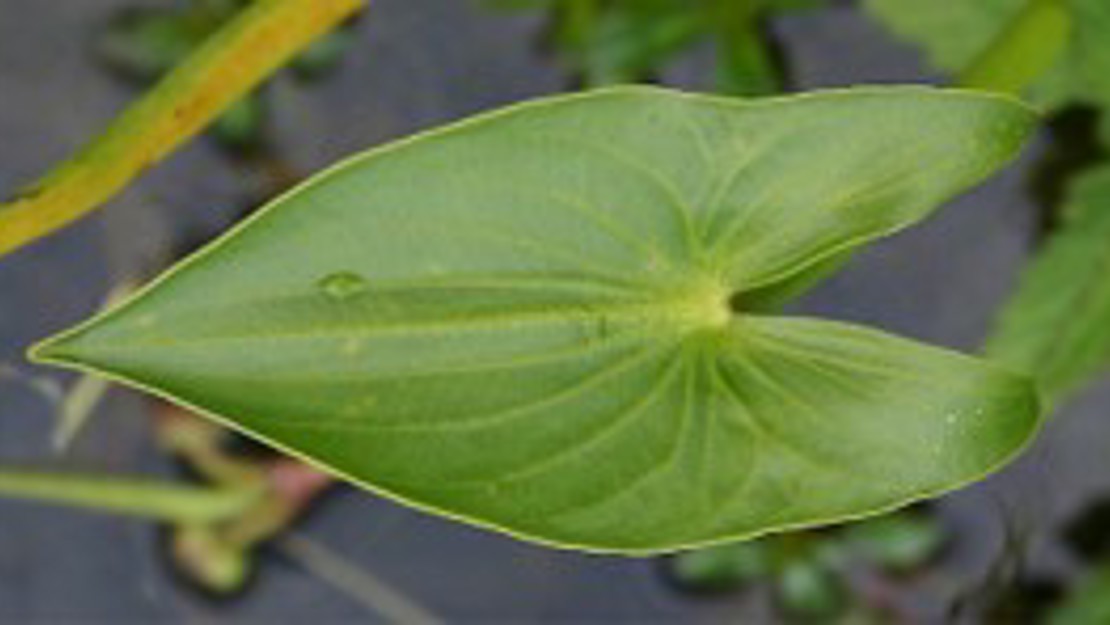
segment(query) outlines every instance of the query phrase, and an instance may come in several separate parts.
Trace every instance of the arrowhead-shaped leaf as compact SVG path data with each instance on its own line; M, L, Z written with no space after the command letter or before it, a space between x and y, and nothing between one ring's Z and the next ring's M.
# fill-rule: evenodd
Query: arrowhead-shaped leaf
M281 198L210 247L179 265L129 303L37 348L39 359L101 372L184 403L372 489L433 511L550 544L640 553L708 543L876 512L980 478L1018 452L1039 423L1036 401L1026 380L974 359L843 324L745 314L748 294L758 304L856 246L915 222L948 197L983 178L1012 157L1032 127L1033 115L1012 99L922 88L883 88L745 101L628 87L527 103L357 156Z

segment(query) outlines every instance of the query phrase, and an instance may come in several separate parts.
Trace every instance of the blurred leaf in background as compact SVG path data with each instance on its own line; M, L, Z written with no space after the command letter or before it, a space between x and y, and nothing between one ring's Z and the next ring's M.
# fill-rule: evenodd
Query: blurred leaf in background
M493 6L508 9L544 10L549 18L549 42L564 58L586 87L651 80L669 63L682 53L706 43L713 46L716 56L716 86L719 91L737 95L764 95L780 91L785 80L767 26L767 18L776 12L807 9L821 6L823 0L612 0L491 0Z
M717 594L742 591L758 585L767 584L779 612L787 616L825 619L844 615L850 608L853 600L838 567L842 544L838 543L835 535L819 532L796 532L748 542L730 544L697 550L677 555L668 561L668 577L681 590L694 595Z
M808 619L842 617L871 611L864 598L853 592L848 580L849 571L855 566L864 566L888 577L902 576L921 569L937 557L946 545L947 537L940 523L917 508L828 530L799 532L767 537L755 541L728 544L679 554L667 560L667 577L679 588L691 594L716 594L741 591L759 584L768 584L779 610L787 617Z
M1048 109L1056 109L1070 103L1083 103L1110 108L1110 45L1110 3L1103 0L940 0L866 0L867 8L898 36L922 48L930 63L938 69L953 73L961 72L974 63L1024 10L1032 8L1060 8L1067 16L1071 31L1065 51L1027 93L1036 103Z
M1092 625L1110 622L1110 566L1105 566L1095 570L1079 581L1065 600L1053 610L1049 622L1053 625Z
M1110 623L1110 498L1105 497L1091 503L1066 525L1063 538L1073 557L1084 567L1079 577L1068 585L1069 591L1053 609L1050 621L1053 625L1085 625L1089 623Z
M988 355L1035 374L1047 399L1054 402L1110 367L1110 216L1110 166L1103 166L1076 179L1063 212L1064 220L1027 272L1017 294L1008 306L987 346Z

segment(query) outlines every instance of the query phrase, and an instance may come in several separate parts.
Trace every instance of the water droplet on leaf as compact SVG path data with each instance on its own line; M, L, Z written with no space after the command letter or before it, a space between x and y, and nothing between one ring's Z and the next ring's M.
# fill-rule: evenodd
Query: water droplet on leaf
M341 409L340 414L341 418L358 420L366 416L375 409L378 403L378 397L371 395L366 395L356 400L351 404Z
M318 282L318 287L328 296L335 299L346 299L359 294L366 290L367 286L365 279L361 276L352 272L337 272L326 276Z
M344 340L341 346L341 352L346 355L352 356L357 355L363 351L363 340L360 338L354 337Z

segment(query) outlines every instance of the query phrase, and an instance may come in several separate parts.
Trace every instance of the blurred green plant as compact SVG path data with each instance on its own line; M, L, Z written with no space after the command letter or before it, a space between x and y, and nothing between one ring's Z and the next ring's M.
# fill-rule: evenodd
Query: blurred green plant
M1000 42L1010 42L1019 49L1004 63L989 64L1002 75L990 79L1006 81L1013 66L1027 70L1020 73L1026 84L1007 83L1046 109L1056 109L1076 103L1085 103L1103 107L1110 106L1110 49L1106 45L1110 32L1110 3L1100 0L932 0L866 0L866 6L898 36L921 47L929 60L937 69L963 76L976 73Z
M1071 584L1069 591L1063 599L1053 610L1050 621L1052 625L1080 625L1110 623L1110 498L1103 498L1089 505L1067 525L1063 537L1072 554L1083 567L1077 580Z
M1027 272L1021 288L1006 309L987 345L987 353L1020 369L1036 372L1046 396L1060 399L1105 370L1110 362L1110 203L1110 165L1103 165L1074 179L1061 215L1061 222Z
M1051 625L1097 625L1110 623L1110 565L1104 565L1086 574L1078 581L1060 604L1051 611L1049 621Z
M679 588L694 594L736 592L758 585L769 585L778 607L786 618L827 619L868 612L873 608L853 592L846 575L854 567L868 567L887 577L899 577L911 574L927 565L940 555L947 541L943 528L935 519L919 510L912 510L825 530L788 533L743 543L735 543L680 554L665 560L667 577Z
M228 447L230 432L172 406L160 404L157 414L157 441L164 451L178 459L200 482L194 484L138 478L72 473L53 473L7 467L0 470L0 496L35 500L158 521L169 527L171 560L175 571L200 589L213 594L230 594L242 590L256 567L256 548L290 527L332 481L324 475L296 461L284 458L257 459L235 453Z
M785 80L782 64L768 26L768 18L778 12L817 8L827 0L490 0L491 5L505 9L546 11L548 21L548 42L561 56L585 86L600 86L618 83L641 82L655 78L664 67L678 56L697 46L710 45L716 58L715 84L718 91L735 95L764 95L780 91Z

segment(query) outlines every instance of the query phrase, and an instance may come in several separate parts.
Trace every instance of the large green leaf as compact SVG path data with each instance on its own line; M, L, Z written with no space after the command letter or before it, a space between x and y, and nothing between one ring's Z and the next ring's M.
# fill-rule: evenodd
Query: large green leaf
M1061 4L1070 17L1071 35L1065 51L1033 87L1031 95L1042 105L1053 108L1075 100L1110 107L1110 46L1105 45L1110 38L1110 2L1097 0L867 0L867 7L898 35L922 47L933 65L949 72L964 72L984 53L1030 3ZM1038 45L1035 36L1028 44Z
M1029 269L1016 296L1006 309L994 334L988 341L987 353L1019 369L1033 373L1049 398L1059 399L1097 374L1110 369L1110 222L1110 167L1102 167L1075 180L1065 212L1067 219Z
M856 246L910 224L1010 159L1030 132L1034 115L1013 100L982 94L909 87L867 89L764 100L732 100L628 86L524 104L355 157L281 198L220 241L175 268L127 304L37 348L37 359L101 372L184 403L370 488L423 508L547 543L632 553L671 549L877 512L978 479L1016 454L1039 423L1036 401L1025 379L967 357L834 322L744 314L747 293L764 303L776 284L789 284Z

